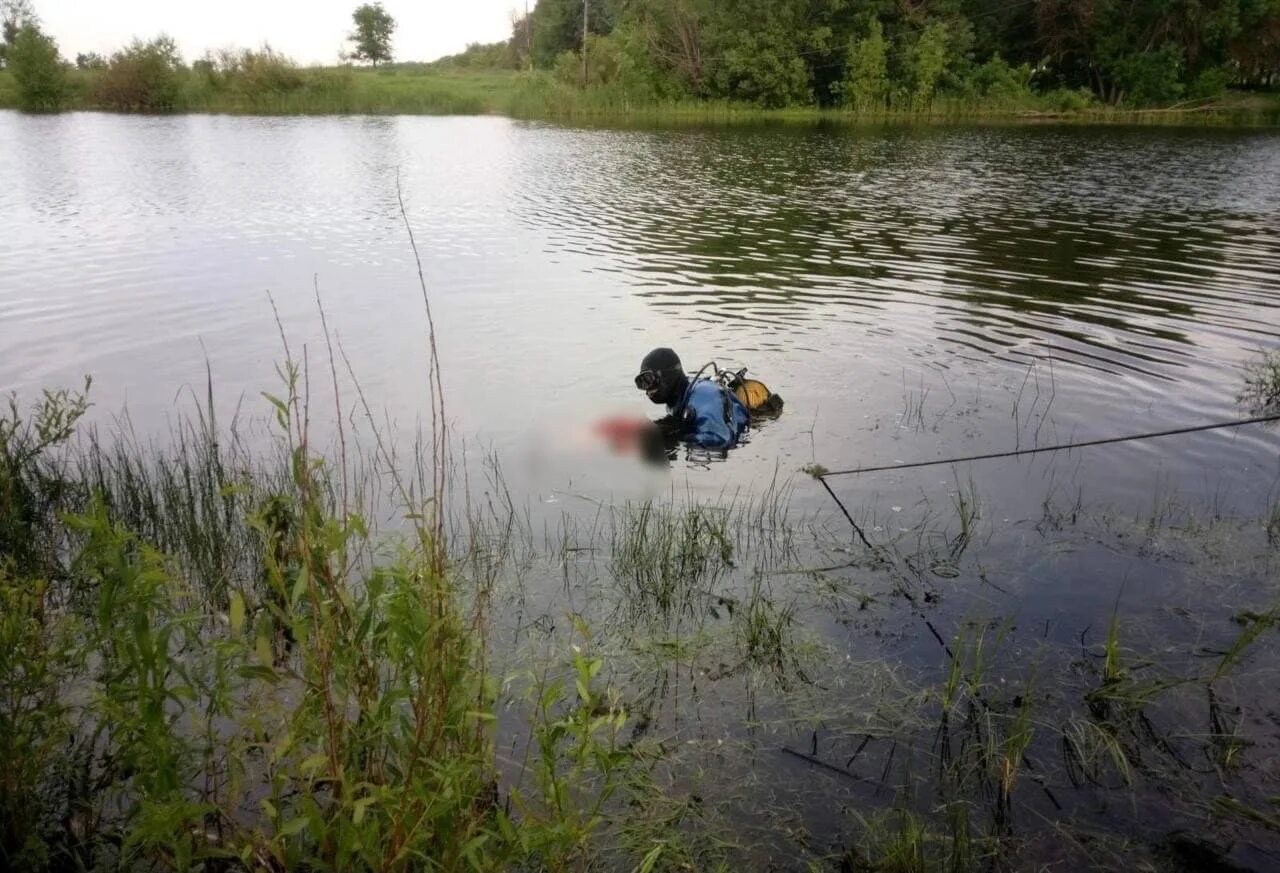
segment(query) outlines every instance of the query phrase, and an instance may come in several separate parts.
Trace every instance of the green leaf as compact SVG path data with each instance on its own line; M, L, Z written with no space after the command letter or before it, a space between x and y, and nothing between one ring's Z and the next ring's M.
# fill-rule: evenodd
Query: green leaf
M298 816L285 823L280 829L279 835L286 837L297 835L308 827L309 823L309 819L305 816Z
M245 619L245 604L243 596L237 591L233 591L230 600L230 621L232 629L237 633L241 632L243 628Z
M279 676L274 669L268 666L256 665L246 665L237 669L237 673L241 678L265 681L272 683L279 681Z
M291 592L291 603L296 605L307 589L309 581L309 573L308 569L304 564L299 570Z
M651 873L655 866L665 846L663 843L659 842L646 854L637 868L636 873Z
M378 798L372 797L366 797L355 801L352 819L353 824L359 825L362 822L368 807L375 803Z
M317 753L310 756L303 761L300 766L300 771L305 775L310 775L327 763L328 759L324 754Z

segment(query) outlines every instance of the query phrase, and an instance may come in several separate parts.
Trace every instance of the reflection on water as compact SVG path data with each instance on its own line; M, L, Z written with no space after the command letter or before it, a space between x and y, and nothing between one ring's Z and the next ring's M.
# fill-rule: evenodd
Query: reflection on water
M531 223L555 227L555 247L603 254L655 305L685 308L688 317L734 321L765 345L797 342L806 330L833 320L942 340L959 354L1026 356L1030 345L1052 339L1062 359L1110 373L1132 371L1167 377L1194 355L1199 330L1220 330L1257 343L1276 336L1274 278L1280 270L1280 186L1255 184L1255 180L1280 178L1276 137L1120 133L1073 130L922 131L880 133L786 129L753 134L651 135L599 134L581 150L530 156L530 177L545 184L526 192L520 213ZM558 164L559 173L531 172L543 160Z

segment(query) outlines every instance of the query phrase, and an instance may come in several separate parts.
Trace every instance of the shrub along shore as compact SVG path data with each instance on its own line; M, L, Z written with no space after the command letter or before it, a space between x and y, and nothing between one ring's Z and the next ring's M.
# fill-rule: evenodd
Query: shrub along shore
M1280 94L1263 91L1236 91L1154 107L1118 106L1100 102L1086 90L1037 91L1017 81L984 90L938 93L926 102L902 105L821 106L817 104L769 107L745 100L658 96L634 91L616 82L576 83L552 71L481 68L452 64L398 64L375 69L348 66L304 68L269 50L228 53L184 67L165 46L146 45L136 48L136 64L65 69L52 97L36 98L24 94L12 70L0 70L0 108L40 111L90 111L288 115L364 114L501 115L515 118L589 122L667 124L772 121L816 122L1073 120L1089 123L1152 123L1270 125L1280 122Z

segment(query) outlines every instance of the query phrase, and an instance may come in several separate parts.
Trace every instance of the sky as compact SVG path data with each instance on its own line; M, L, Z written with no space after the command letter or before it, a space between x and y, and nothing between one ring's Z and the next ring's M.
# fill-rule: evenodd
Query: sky
M256 47L265 42L302 64L336 64L346 34L352 29L351 13L363 0L171 0L31 0L45 30L55 38L64 57L73 59L77 53L94 51L107 56L135 37L150 38L164 31L175 39L187 63L201 56L206 50L227 47ZM510 15L514 7L524 11L524 0L383 0L383 6L398 22L392 45L396 60L430 60L463 50L469 42L494 42L510 36Z

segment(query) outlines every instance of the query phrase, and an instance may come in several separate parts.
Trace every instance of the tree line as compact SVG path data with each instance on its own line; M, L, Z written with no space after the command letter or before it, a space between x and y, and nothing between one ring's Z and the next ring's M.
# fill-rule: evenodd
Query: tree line
M943 96L985 105L1048 94L1052 105L1076 109L1098 101L1125 106L1167 105L1215 97L1229 87L1271 89L1280 86L1280 0L540 0L525 14L513 16L511 37L499 43L470 45L466 51L436 63L441 66L532 70L569 85L607 91L628 101L735 100L767 107L820 106L871 112L925 110ZM193 103L179 99L182 88L274 94L334 84L317 75L307 82L291 60L271 50L209 53L186 68L172 39L136 40L111 56L78 54L74 66L94 72L91 105L124 110L162 111ZM11 69L25 109L57 109L68 100L68 63L42 28L29 0L0 0L0 65ZM365 3L353 12L352 50L345 59L381 63L390 61L395 22L378 3Z
M1075 93L1112 104L1152 105L1217 95L1228 87L1270 88L1280 83L1280 0L538 0L531 12L514 18L511 39L494 45L474 45L450 62L545 69L580 84L607 84L660 99L701 98L741 100L771 107L814 105L867 109L920 108L942 93L982 99L1033 91Z
M137 39L108 57L93 52L77 54L73 68L94 74L90 95L95 105L126 111L171 111L179 106L185 90L239 90L246 94L278 94L300 89L306 84L294 61L265 45L260 50L211 50L187 67L173 39L163 34L150 40ZM62 57L56 42L44 29L30 0L0 0L0 66L11 71L16 82L21 107L33 111L54 111L65 106L72 88L68 75L73 65ZM352 46L342 59L377 64L392 60L392 39L396 24L380 2L360 4L352 13L353 29L347 37Z

